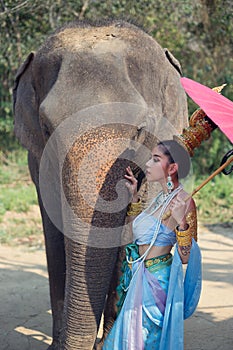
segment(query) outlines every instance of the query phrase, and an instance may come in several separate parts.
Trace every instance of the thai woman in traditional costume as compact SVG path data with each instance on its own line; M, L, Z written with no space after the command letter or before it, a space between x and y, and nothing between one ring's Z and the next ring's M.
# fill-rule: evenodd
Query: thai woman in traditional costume
M146 163L146 177L148 182L157 182L161 185L162 190L145 210L141 211L141 204L137 191L137 181L129 166L126 171L127 186L132 196L132 200L128 207L128 222L132 224L133 243L126 246L126 258L122 267L123 272L120 283L117 289L119 297L118 306L118 316L104 343L103 350L183 350L183 335L184 319L190 316L195 310L201 293L201 257L199 248L196 242L197 234L196 207L193 199L186 200L188 195L180 184L179 179L187 176L190 168L190 158L184 148L174 140L160 142L152 151L151 159ZM188 264L184 278L182 264ZM174 252L172 256L171 251L174 245Z

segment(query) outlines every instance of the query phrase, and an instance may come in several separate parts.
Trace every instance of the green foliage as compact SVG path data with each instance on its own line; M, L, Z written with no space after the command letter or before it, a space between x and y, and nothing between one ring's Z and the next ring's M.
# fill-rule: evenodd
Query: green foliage
M232 82L233 60L233 4L231 0L187 0L183 1L177 0L72 0L38 0L30 1L2 0L0 4L1 47L0 54L0 140L1 150L6 153L19 147L13 136L12 99L12 89L14 82L14 77L19 66L30 52L37 49L48 35L58 27L69 21L78 20L83 20L97 21L108 18L123 18L137 23L146 29L163 47L167 47L182 64L184 75L211 87L225 83L229 84L222 93L233 101L233 86ZM230 147L223 135L215 131L211 141L202 146L195 154L194 163L199 175L210 173L226 150ZM197 106L189 100L190 115Z
M104 1L50 0L23 2L12 0L3 0L1 4L0 22L1 30L0 73L1 77L0 92L0 141L1 149L8 152L19 147L13 136L12 105L12 88L15 74L19 66L30 51L37 49L47 35L66 22L79 19L98 20L102 18L124 18L132 20L142 25L163 47L167 47L180 60L185 75L197 80L211 87L225 82L229 85L224 91L225 96L233 99L232 73L233 69L233 6L231 0L198 1L188 0L184 1L174 0L108 0ZM229 143L220 132L215 131L213 137L195 152L194 163L194 171L198 174L208 174L216 168L222 156L230 147ZM196 107L189 99L190 115Z
M13 182L16 182L23 179L24 178L25 180L29 180L29 176L27 163L27 154L26 150L21 147L18 147L18 148L11 152L4 153L3 151L0 151L0 185L3 184L9 184Z
M232 180L232 176L227 176L220 174L200 190L200 192L196 195L195 200L197 205L198 211L199 216L202 222L207 223L215 224L216 223L233 222L232 207L233 203Z
M1 192L0 197L1 206L1 210L2 214L5 211L27 212L29 209L30 205L37 204L36 194L35 192L35 188L32 183L27 185L23 185L20 183L21 184L16 184L12 187L6 187L1 185L0 188Z
M207 141L203 142L201 146L195 150L194 156L192 159L192 161L194 172L198 179L204 175L209 175L215 171L220 165L222 159L225 154L232 148L232 144L230 142L223 133L216 129L212 134L211 138Z
M38 211L35 215L30 215L31 208L38 206L36 191L34 186L30 178L27 163L27 152L21 148L19 150L11 152L7 156L0 152L0 243L17 244L18 239L27 239L30 245L32 242L31 236L38 235L36 236L42 235L41 219Z
M37 199L36 192L35 188L30 179L27 163L27 156L26 151L22 150L11 153L9 157L2 157L2 161L0 164L0 218L6 211L27 212L30 206L37 203Z

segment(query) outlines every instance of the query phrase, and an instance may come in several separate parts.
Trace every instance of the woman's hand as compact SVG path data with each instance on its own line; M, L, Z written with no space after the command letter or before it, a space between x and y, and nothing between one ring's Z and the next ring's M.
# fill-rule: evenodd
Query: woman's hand
M127 183L126 181L126 186L131 194L132 196L132 202L138 202L137 185L138 182L136 178L135 178L131 169L129 165L126 169L126 173L125 177L128 181Z
M170 207L173 218L175 219L177 223L180 227L180 229L185 229L187 228L187 224L185 218L185 217L189 203L190 203L190 199L187 201L185 201L185 199L183 195L182 194L178 194L174 199L171 204L171 207Z

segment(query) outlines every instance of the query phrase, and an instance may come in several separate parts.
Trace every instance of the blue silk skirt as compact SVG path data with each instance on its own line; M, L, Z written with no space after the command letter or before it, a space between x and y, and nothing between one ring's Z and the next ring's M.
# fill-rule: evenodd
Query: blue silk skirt
M128 266L123 266L124 270L118 290L120 299L118 305L120 311L114 324L104 343L103 350L178 350L183 350L183 320L191 315L195 310L200 296L201 288L201 260L200 251L194 239L193 242L186 274L184 280L182 264L176 247L174 257L170 256L165 258L161 257L161 261L157 262L146 267L144 262L139 261L132 264L131 270ZM126 253L130 261L138 258L138 252L134 244L127 246Z

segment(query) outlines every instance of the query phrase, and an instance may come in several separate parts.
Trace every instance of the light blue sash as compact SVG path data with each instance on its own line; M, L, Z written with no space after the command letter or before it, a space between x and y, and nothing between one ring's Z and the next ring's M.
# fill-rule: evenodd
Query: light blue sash
M201 289L201 255L197 243L193 240L188 264L184 280L182 263L176 246L170 273L166 304L164 315L160 313L160 309L155 303L153 312L157 319L156 324L162 326L162 330L159 348L159 350L183 350L183 337L184 329L183 320L191 315L195 310L199 300ZM130 284L122 309L117 318L112 329L105 341L103 350L143 350L144 348L142 329L142 313L145 312L144 308L143 291L146 286L148 287L144 264L138 269L138 263L132 268L137 271Z
M183 342L184 324L183 320L191 316L196 308L200 297L202 280L201 261L201 254L198 246L194 239L192 241L192 246L184 281L182 263L176 246L171 271L165 311L159 350L183 350Z

